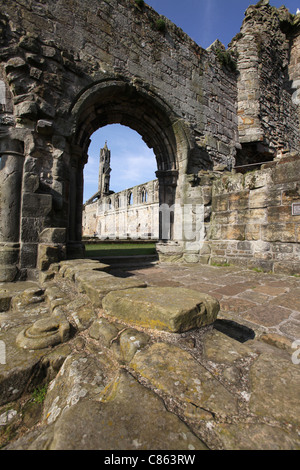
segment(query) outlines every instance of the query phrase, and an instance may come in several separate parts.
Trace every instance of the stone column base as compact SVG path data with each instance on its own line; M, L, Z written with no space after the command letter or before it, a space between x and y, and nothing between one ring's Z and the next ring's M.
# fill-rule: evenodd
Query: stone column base
M165 262L176 262L182 259L183 253L183 246L181 242L175 241L168 241L166 242L159 242L156 244L156 248L159 258L160 261Z
M66 259L66 249L65 245L61 244L57 245L53 244L44 244L40 243L38 247L38 255L37 268L41 271L47 271L52 263L56 263L65 259Z
M15 281L18 275L19 271L18 267L19 259L20 247L19 243L8 243L2 242L0 245L0 282L11 282Z

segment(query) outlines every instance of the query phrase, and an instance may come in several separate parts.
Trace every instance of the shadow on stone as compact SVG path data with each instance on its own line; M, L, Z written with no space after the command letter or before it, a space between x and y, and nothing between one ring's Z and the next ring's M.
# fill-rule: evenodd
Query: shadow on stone
M217 330L241 343L244 343L255 338L255 332L251 329L234 321L218 319L214 324L214 328Z

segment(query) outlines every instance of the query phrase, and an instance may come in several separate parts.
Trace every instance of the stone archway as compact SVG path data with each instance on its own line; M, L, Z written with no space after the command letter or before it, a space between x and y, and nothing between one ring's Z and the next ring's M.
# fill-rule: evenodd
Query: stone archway
M181 154L188 149L188 141L183 139L184 132L171 109L161 98L143 87L137 83L129 83L124 80L111 79L94 84L85 91L72 106L71 113L74 119L71 142L71 171L68 238L68 253L70 257L81 253L81 229L83 194L83 169L87 161L87 152L92 134L101 127L110 124L122 124L138 132L149 147L153 149L157 163L157 170L156 174L159 181L159 204L174 207L176 203L176 191L180 164L178 156L180 147ZM170 225L169 230L171 240L173 236L173 225L175 221L172 211L172 216L169 221Z
M0 23L1 37L0 80L0 158L5 164L0 179L11 173L17 178L17 183L9 186L7 198L0 195L0 213L4 214L14 200L14 222L0 228L0 281L15 280L48 268L50 264L64 257L81 251L83 173L90 137L95 130L107 124L118 123L131 127L141 135L148 146L153 148L157 161L160 203L168 207L203 203L202 191L197 191L198 173L222 163L225 169L236 154L237 124L232 118L236 113L236 76L222 66L213 47L206 52L167 19L164 32L155 27L160 17L151 7L139 8L134 0L89 1L88 6L80 0L69 2L59 0L10 2L0 0L1 8ZM185 241L170 231L167 237L178 243L178 252L184 253ZM173 229L181 222L177 213L171 213L170 218L174 216ZM190 213L187 223L193 226L193 218Z

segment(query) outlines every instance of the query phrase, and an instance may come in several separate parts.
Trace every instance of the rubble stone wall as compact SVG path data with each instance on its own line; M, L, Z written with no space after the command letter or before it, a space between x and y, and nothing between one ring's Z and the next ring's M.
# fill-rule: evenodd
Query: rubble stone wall
M1 89L0 136L2 143L1 157L3 162L4 152L14 152L17 145L24 149L19 153L22 170L22 177L16 188L9 185L11 194L1 196L2 212L6 210L7 201L14 196L21 199L14 212L14 225L19 228L8 238L0 236L0 250L4 253L0 276L1 280L12 280L36 268L41 269L64 256L82 256L82 242L83 168L87 161L87 152L92 133L107 124L118 123L129 126L140 133L157 158L160 184L160 202L184 204L181 188L185 183L186 174L221 163L227 167L233 164L238 139L235 112L236 95L235 74L222 66L213 48L208 51L204 50L166 18L162 18L149 6L139 7L134 0L92 0L88 2L58 0L23 0L12 2L1 0L0 31L0 79ZM17 159L16 153L6 155Z
M300 252L300 187L299 182L300 156L292 156L264 165L262 169L244 174L230 174L221 176L215 179L212 184L212 213L210 221L207 225L206 253L210 254L202 257L202 261L219 264L227 263L274 272L285 272L289 274L300 274L300 268L299 256Z
M237 81L238 95L238 121L239 137L241 145L256 143L255 153L260 154L261 161L271 160L281 148L287 151L297 151L299 147L299 99L297 100L297 91L300 87L300 71L298 63L299 55L299 16L294 17L284 6L278 9L272 6L267 2L260 2L256 5L250 6L246 11L244 21L240 31L232 41L229 47L238 54L238 67L239 73ZM244 152L243 157L243 163L247 163Z
M66 257L82 256L83 169L88 159L88 149L93 132L108 124L119 123L137 130L156 155L159 186L159 203L177 207L170 231L170 244L159 248L166 253L196 261L201 253L199 243L174 235L182 222L181 209L192 202L197 204L204 200L206 222L209 218L210 207L198 183L202 171L229 171L239 159L247 163L263 156L264 162L277 156L278 151L296 151L299 145L299 104L295 98L297 90L300 17L270 6L268 0L263 0L248 9L241 31L228 50L217 41L206 51L189 38L181 29L146 5L142 5L133 0L91 0L87 3L76 0L18 0L11 2L0 0L0 155L1 159L0 222L0 282L23 278L36 269L47 269L51 263ZM185 216L187 226L193 227L198 217L192 212ZM249 153L248 145L256 146Z

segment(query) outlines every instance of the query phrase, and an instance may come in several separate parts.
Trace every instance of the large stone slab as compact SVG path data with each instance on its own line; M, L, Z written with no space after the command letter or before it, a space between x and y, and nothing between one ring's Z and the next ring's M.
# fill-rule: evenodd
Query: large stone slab
M160 287L149 287L146 289L129 289L121 291L115 291L107 295L102 301L103 307L106 313L124 321L143 327L177 333L181 333L196 328L202 327L213 324L217 317L220 308L217 300L208 295L184 288Z
M238 406L236 397L227 390L209 371L193 358L191 354L172 344L156 343L136 354L130 363L130 367L136 371L139 375L151 383L155 388L172 397L177 399L185 405L185 414L188 416L191 412L201 414L205 409L211 420L213 416L223 417L236 415L238 411Z
M108 274L104 272L84 272L77 276L75 276L76 282L82 292L86 293L95 307L102 308L102 300L108 293L118 291L135 288L143 288L147 287L146 282L135 279L125 278L118 278ZM146 289L142 289L143 291Z
M300 370L299 365L294 365L290 357L283 358L275 348L273 353L265 353L261 355L251 368L251 376L252 390L250 402L250 410L259 416L268 416L282 423L287 423L300 427L300 402L299 398L300 382Z
M167 411L162 400L151 391L141 385L126 372L121 372L108 390L108 394L102 396L100 400L80 401L74 406L67 407L55 424L49 450L73 450L77 449L92 450L202 450L207 450L206 445L192 433L188 427L175 415Z

